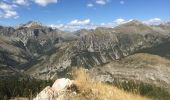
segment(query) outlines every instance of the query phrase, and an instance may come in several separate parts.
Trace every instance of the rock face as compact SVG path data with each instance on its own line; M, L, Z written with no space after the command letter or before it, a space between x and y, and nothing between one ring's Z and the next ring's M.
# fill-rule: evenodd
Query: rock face
M2 59L6 59L9 63L8 65L13 66L17 66L22 64L23 67L29 65L30 61L33 62L34 62L36 58L47 53L48 53L48 51L54 48L56 44L59 44L66 41L71 41L76 39L77 37L77 36L60 31L56 29L53 29L49 27L44 26L41 24L37 22L31 22L31 21L27 23L22 25L17 28L7 27L0 26L0 30L1 40L2 41L6 40L8 43L5 42L1 42L2 53L3 52L14 52L16 56L17 55L20 55L16 58L16 57L12 59L22 59L21 60L21 62L19 61L18 63L13 61L13 62L9 59L7 59L12 57L7 57L8 53L4 54L5 57L1 57ZM18 53L18 52L23 52L19 54ZM14 51L12 49L10 48L14 48ZM17 48L17 50L16 52L15 48ZM25 63L22 63L24 61L25 60Z
M56 29L53 29L49 27L44 26L40 23L32 21L31 21L27 23L22 25L17 28L7 27L1 27L0 30L1 35L6 36L11 38L9 39L21 41L28 50L28 51L34 55L35 54L41 54L50 49L53 48L54 45L62 42L76 39L76 36L71 34L71 33L69 34L65 32L60 31Z
M67 99L63 98L64 91L65 93L69 87L70 88L72 84L73 86L73 81L68 79L62 78L57 80L56 80L53 85L52 87L48 86L39 93L36 97L37 98L32 99L35 100L55 100L53 99L58 100L65 100Z
M29 21L29 22L18 27L19 28L35 28L42 27L43 25L43 24L37 21ZM44 27L45 27L46 26L44 26Z
M23 72L22 65L26 64L27 63L28 63L31 58L31 57L30 53L26 51L26 49L23 44L19 41L13 41L11 40L7 37L5 37L1 36L0 41L0 77L3 76L7 76L19 74L21 72Z
M67 72L67 71L70 67L71 66L84 66L89 69L94 67L95 66L99 66L108 63L112 61L121 59L125 57L147 48L151 48L169 41L169 37L167 35L159 33L157 30L152 29L152 27L143 24L137 21L134 21L127 23L114 28L98 28L94 30L88 30L90 31L81 30L84 32L79 31L81 35L77 35L80 37L76 40L72 41L68 43L69 42L61 43L63 44L57 46L56 52L54 53L50 56L43 56L39 59L42 61L34 65L27 71L28 73L33 75L38 78L42 78L42 80L45 76L47 80L49 78L53 79L57 78L60 74L60 73Z

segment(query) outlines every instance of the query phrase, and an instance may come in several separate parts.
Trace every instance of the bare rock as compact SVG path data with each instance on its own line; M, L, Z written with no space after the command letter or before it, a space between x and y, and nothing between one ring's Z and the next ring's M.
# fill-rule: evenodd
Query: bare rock
M71 87L72 83L73 85L73 81L69 79L63 78L60 79L57 79L52 86L53 87L48 86L39 93L36 97L36 98L33 99L36 100L63 100L65 90L66 92L68 88Z

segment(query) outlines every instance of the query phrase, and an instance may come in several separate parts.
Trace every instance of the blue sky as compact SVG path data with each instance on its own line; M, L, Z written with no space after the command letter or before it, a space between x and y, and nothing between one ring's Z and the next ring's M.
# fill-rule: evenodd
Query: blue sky
M0 0L0 25L14 26L21 23L24 23L31 20L37 20L47 25L67 25L74 24L78 25L89 24L101 25L107 24L105 23L110 24L114 22L121 22L129 20L134 19L145 21L149 21L154 19L161 20L170 20L170 0Z

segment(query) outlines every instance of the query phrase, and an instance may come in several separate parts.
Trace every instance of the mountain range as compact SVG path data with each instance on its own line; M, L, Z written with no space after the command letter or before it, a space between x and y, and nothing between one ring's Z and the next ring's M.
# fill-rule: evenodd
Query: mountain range
M94 78L107 82L112 82L116 79L127 80L134 80L162 87L170 91L170 71L170 66L169 68L170 60L170 22L158 25L147 25L137 20L133 20L124 24L122 24L113 28L97 27L99 28L88 30L84 29L73 32L67 32L52 28L44 25L39 22L31 21L25 24L20 25L17 27L10 27L0 26L0 77L6 77L20 75L28 75L35 78L48 80L49 79L56 79L68 75L73 67L81 66L89 70L93 74Z

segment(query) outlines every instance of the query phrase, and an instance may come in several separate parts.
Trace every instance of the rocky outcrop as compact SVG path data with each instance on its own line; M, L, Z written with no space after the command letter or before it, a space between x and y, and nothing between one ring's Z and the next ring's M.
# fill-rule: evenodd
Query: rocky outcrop
M67 100L65 97L65 93L67 92L69 88L72 88L70 87L74 84L72 80L64 78L60 78L62 79L57 79L52 86L53 87L48 86L41 91L33 100Z
M117 88L111 85L106 84L99 81L94 80L90 77L88 73L87 73L82 69L80 69L76 72L78 76L74 77L75 79L74 81L67 79L64 78L56 80L52 87L47 87L38 94L34 100L127 100L128 97L128 100L134 100L132 99L139 100L149 100L149 98L140 96L140 95L135 94L126 92L124 90L120 89Z

